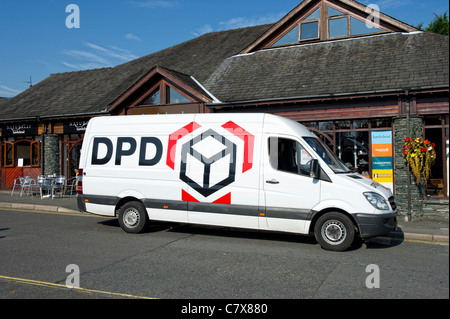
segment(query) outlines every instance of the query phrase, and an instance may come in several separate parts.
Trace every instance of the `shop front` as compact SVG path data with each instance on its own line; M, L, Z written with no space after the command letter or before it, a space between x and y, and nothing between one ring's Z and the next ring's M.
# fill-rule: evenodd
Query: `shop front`
M42 137L40 133L41 127L36 122L25 122L21 123L7 124L2 126L1 133L2 144L1 149L1 189L11 189L14 184L14 180L21 176L37 176L41 174L41 147Z
M448 212L448 156L449 124L447 91L441 90L422 92L405 92L399 91L362 96L355 95L345 99L330 97L277 101L254 101L247 103L237 103L217 105L209 105L213 112L265 112L287 117L306 126L323 140L339 157L350 170L368 177L393 191L398 201L399 210L406 215L408 200L412 198L414 214L422 214L430 204L434 204L432 212L436 211L436 204ZM407 164L403 156L403 140L407 137L424 138L434 143L437 157L432 169L430 179L418 186L408 174ZM409 192L407 180L409 177L411 181Z

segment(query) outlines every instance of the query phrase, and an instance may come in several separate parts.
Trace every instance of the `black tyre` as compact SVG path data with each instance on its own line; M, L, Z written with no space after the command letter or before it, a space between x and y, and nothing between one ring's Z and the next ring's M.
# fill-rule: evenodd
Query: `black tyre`
M333 251L344 251L351 246L355 238L355 228L353 223L349 217L341 213L333 212L324 215L319 218L315 225L314 232L316 239L323 249Z
M148 217L147 212L143 204L136 201L126 203L122 206L119 212L119 223L121 227L125 232L129 233L138 234L144 230L148 223Z

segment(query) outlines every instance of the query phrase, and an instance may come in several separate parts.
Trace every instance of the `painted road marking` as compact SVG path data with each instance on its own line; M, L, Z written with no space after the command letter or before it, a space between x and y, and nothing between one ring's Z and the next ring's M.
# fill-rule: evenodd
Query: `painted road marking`
M0 279L10 281L21 284L25 284L29 285L46 287L51 288L62 288L77 291L84 293L89 293L100 294L116 296L139 299L159 299L157 298L153 298L128 294L112 292L103 291L83 288L69 288L65 285L53 283L34 280L5 276L0 275Z
M76 213L62 212L57 212L33 210L22 209L12 208L0 208L0 211L10 211L28 213L44 214L53 215L71 216L88 217L93 218L110 219L114 219L114 217L102 216L95 215L91 214Z

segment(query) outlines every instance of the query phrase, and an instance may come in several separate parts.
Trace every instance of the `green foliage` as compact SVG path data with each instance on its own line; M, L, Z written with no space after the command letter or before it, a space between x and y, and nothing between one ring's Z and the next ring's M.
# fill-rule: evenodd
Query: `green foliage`
M443 13L445 14L439 15L435 13L435 18L429 25L429 26L424 29L423 28L423 23L421 23L416 27L420 30L427 31L425 32L430 32L443 35L449 35L449 19L447 13L448 12Z

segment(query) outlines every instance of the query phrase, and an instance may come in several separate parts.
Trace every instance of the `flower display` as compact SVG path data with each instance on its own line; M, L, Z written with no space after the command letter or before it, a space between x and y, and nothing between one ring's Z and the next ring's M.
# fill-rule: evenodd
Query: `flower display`
M421 184L421 176L423 176L426 185L430 177L431 167L435 163L436 157L435 144L426 139L424 140L420 138L412 138L408 137L404 139L403 154L408 164L409 169L410 168L416 179L417 184Z

